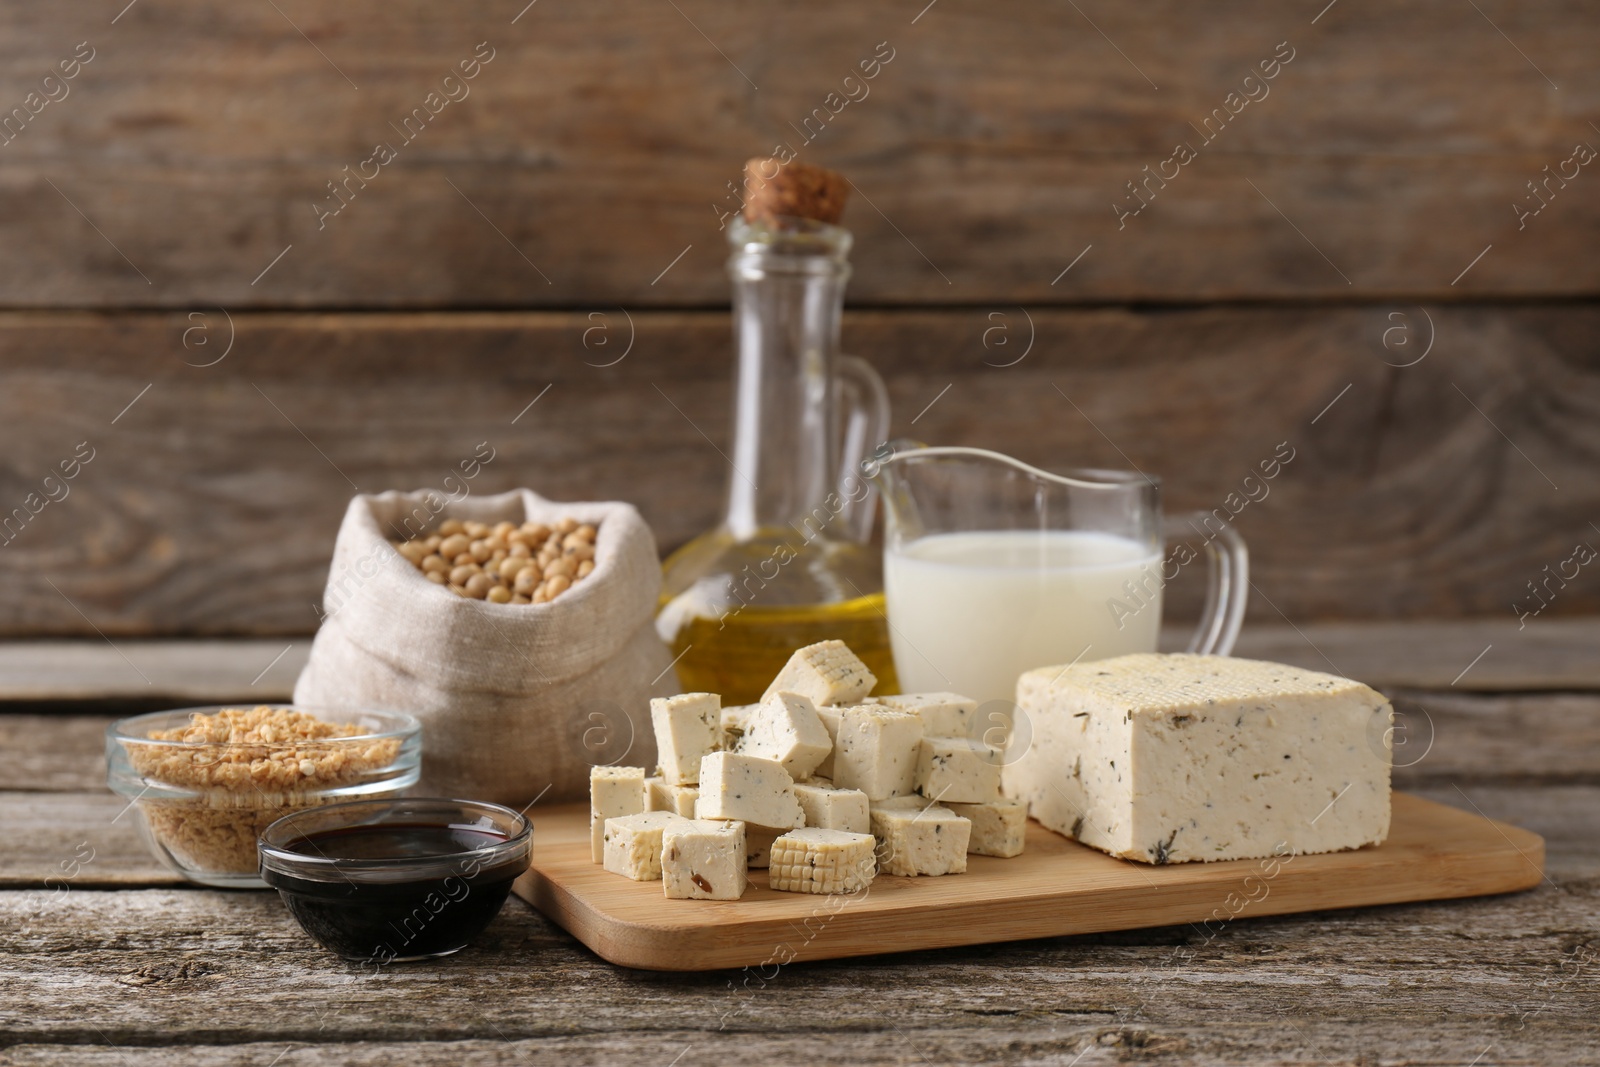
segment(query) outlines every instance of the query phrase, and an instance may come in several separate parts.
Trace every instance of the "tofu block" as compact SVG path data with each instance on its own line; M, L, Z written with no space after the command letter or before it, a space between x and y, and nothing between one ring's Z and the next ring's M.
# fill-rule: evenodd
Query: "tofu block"
M605 819L604 827L604 866L606 870L640 882L662 878L663 831L670 827L692 821L671 812L655 811Z
M796 780L810 776L832 750L832 742L811 700L803 695L787 692L779 692L764 700L750 716L736 750L741 753L777 762Z
M779 828L767 827L749 823L743 823L745 834L745 844L746 866L751 869L764 869L769 866L771 849L776 838L789 831L791 827Z
M772 845L768 881L769 888L780 891L821 894L860 892L868 887L876 874L875 840L871 834L808 827L791 831L778 837Z
M652 724L656 742L661 774L668 784L696 784L702 757L721 748L720 699L716 694L691 693L665 698L652 698L650 703Z
M876 857L879 872L898 876L941 875L966 872L971 822L939 804L920 809L903 801L890 806L874 805L871 810L871 829L877 841Z
M1032 816L1051 829L1122 858L1157 864L1334 852L1382 842L1389 829L1392 706L1381 694L1353 680L1272 663L1212 656L1140 654L1027 672L1018 681L1018 704L1031 723L1031 744L1001 775L1005 794L1028 803Z
M884 696L876 698L879 705L917 712L924 722L924 736L955 737L975 737L978 725L978 702L951 692L908 694Z
M1020 855L1024 849L1027 815L1027 806L1023 803L1006 799L982 803L951 803L947 805L954 813L969 820L971 828L967 850L969 854L974 854L1008 858Z
M664 777L646 778L646 811L672 811L687 818L694 818L694 805L698 795L698 787L690 785L671 785L665 782Z
M749 717L760 704L748 704L721 708L720 721L722 736L722 748L730 750L743 734Z
M662 832L661 871L665 897L678 899L738 900L747 886L747 873L744 824L736 821L715 821L685 820L665 827Z
M858 790L837 788L832 782L813 779L795 784L794 791L804 814L805 826L856 833L870 833L869 801L865 793Z
M804 647L794 652L784 667L764 692L762 702L779 692L786 691L804 695L817 705L848 705L856 703L868 695L877 680L867 667L842 641L830 640Z
M602 863L604 859L603 833L605 819L641 813L646 810L644 768L630 767L595 766L590 769L591 816L590 821L592 862Z
M919 793L938 802L982 803L1000 799L1001 754L998 749L974 740L958 737L924 737L920 743L915 782Z
M812 777L831 779L834 773L834 763L837 744L838 730L844 708L825 705L816 705L815 710L828 735L830 743L829 752L812 772Z
M833 780L840 787L862 790L873 801L915 792L917 763L923 732L922 720L916 713L874 705L863 705L846 709L841 718L833 768Z
M699 795L695 807L696 819L734 819L762 826L787 829L804 826L804 816L794 792L792 777L776 762L736 753L717 752L704 757L700 773Z

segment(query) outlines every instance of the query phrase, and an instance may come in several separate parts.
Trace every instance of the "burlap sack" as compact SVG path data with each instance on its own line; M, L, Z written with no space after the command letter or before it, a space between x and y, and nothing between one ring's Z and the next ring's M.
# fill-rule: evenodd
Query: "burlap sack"
M590 766L608 762L654 767L655 751L647 700L677 692L670 654L651 625L662 580L653 534L633 506L622 503L555 503L524 489L503 495L461 499L438 511L440 494L391 492L352 499L339 531L324 599L324 618L293 696L297 704L330 709L386 709L412 713L423 723L423 771L417 793L487 800L520 807L544 792L544 802L585 797ZM466 599L424 579L419 569L395 552L390 541L433 527L445 519L555 523L565 516L599 526L593 573L548 604L516 605Z

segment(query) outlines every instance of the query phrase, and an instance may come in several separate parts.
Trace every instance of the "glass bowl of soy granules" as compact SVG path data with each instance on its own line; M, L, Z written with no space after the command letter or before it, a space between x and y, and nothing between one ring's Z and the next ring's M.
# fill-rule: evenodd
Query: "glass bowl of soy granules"
M253 707L202 707L152 713L117 721L107 731L108 784L140 815L140 823L153 852L165 864L193 882L217 887L262 889L257 851L259 834L280 817L300 810L346 800L394 797L417 782L421 760L420 725L411 715L385 711L340 711L285 705L261 705Z

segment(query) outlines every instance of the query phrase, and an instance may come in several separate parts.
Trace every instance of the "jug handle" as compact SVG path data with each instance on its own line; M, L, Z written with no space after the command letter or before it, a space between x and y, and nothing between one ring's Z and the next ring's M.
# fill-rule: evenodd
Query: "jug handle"
M861 467L862 461L887 439L890 421L889 399L885 383L871 365L861 358L840 354L836 370L836 387L841 417L842 441L840 450L839 493L845 503L840 513L846 535L854 542L864 544L870 540L876 511L877 489L866 482ZM866 493L856 498L857 485L867 485Z
M1208 584L1206 598L1199 625L1187 648L1190 653L1222 655L1231 654L1242 626L1250 588L1248 551L1244 541L1231 524L1223 524L1215 534L1206 540L1204 549L1208 558ZM1168 522L1173 525L1175 520L1199 520L1200 526L1190 521L1188 529L1208 529L1204 520L1216 521L1210 512L1198 511L1184 515L1170 516Z

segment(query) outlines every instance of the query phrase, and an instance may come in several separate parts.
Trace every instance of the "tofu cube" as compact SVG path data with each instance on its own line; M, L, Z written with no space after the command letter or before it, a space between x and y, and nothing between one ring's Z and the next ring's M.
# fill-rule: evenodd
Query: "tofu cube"
M876 874L875 839L869 834L809 827L790 831L778 837L772 845L768 882L769 888L779 891L816 894L855 893L867 889Z
M903 876L956 874L966 872L971 822L939 804L920 809L903 802L891 806L874 805L871 810L872 831L877 841L877 865L880 873Z
M1001 754L998 749L974 740L952 737L924 737L920 743L916 775L917 792L938 802L982 803L1000 799Z
M738 900L747 886L747 870L743 822L686 820L664 828L662 834L661 870L665 897L678 899Z
M804 647L794 653L763 695L762 702L779 692L794 692L808 697L815 705L847 705L856 703L868 695L877 680L867 667L842 641L830 640Z
M749 717L737 747L737 752L781 763L795 780L810 776L832 750L832 742L811 700L800 694L779 692L763 701Z
M804 826L804 816L794 792L792 778L779 763L737 753L717 752L704 757L700 773L699 795L695 807L696 819L732 819L767 827L792 828Z
M1381 694L1353 680L1278 664L1216 656L1139 654L1027 672L1018 681L1018 703L1031 723L1031 744L1002 774L1006 794L1029 804L1031 815L1047 827L1116 856L1155 864L1324 853L1382 842L1389 828L1392 706Z
M640 882L662 878L663 831L669 827L690 822L674 813L657 811L605 819L604 828L604 866L606 870Z
M637 767L596 766L591 768L590 777L591 811L591 853L593 862L602 863L604 859L604 823L607 818L637 814L646 810L645 781L644 769Z
M971 854L1010 858L1020 855L1024 849L1027 815L1026 805L1016 801L1001 799L984 803L948 803L950 810L971 822L971 828L967 851Z
M870 833L869 801L865 793L858 790L837 788L832 782L813 779L809 781L796 783L794 790L803 812L806 828L818 828L856 833Z
M837 745L838 731L844 708L825 705L815 705L815 710L828 735L830 744L829 752L812 772L812 777L829 779L833 778L835 755Z
M915 792L919 746L923 736L922 720L916 713L874 705L863 705L846 709L841 718L834 760L834 782L841 787L861 790L873 801Z
M974 737L979 726L977 701L952 693L951 692L891 695L877 698L877 702L882 706L917 712L924 722L924 736L955 737Z
M716 694L690 693L667 698L652 698L650 703L652 723L662 776L667 783L677 785L697 783L701 759L721 746L720 699Z
M698 795L698 787L689 785L669 785L663 777L646 778L647 797L646 802L646 811L672 811L687 818L694 818L694 805Z

